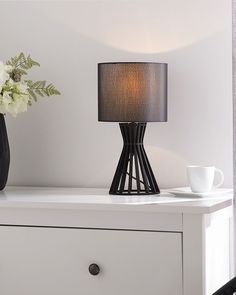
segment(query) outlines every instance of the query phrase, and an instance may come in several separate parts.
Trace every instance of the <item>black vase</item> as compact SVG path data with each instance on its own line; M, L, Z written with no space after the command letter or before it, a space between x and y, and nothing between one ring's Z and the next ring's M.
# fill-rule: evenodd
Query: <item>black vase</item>
M0 190L3 190L5 187L7 182L9 169L10 159L10 150L9 145L7 132L4 115L2 114L0 114Z

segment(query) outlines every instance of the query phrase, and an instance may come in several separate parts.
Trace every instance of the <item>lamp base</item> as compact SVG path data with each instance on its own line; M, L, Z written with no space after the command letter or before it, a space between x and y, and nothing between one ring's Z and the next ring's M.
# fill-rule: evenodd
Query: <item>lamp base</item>
M120 158L112 183L109 193L113 195L140 195L159 194L160 192L159 188L156 181L152 170L147 157L143 144L143 140L145 132L146 127L146 123L119 123L124 143L123 149Z

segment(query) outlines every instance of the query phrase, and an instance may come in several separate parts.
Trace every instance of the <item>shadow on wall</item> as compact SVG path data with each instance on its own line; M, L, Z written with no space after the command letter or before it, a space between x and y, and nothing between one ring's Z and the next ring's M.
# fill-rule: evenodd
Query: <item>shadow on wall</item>
M169 151L166 149L162 149L155 146L151 146L147 145L146 147L146 151L149 157L149 159L153 169L153 171L157 179L157 182L162 184L161 188L168 188L170 187L169 183L169 179L171 174L175 174L175 179L172 180L172 186L175 187L182 186L186 186L187 181L186 166L190 163L186 159L173 151ZM159 167L158 168L158 163L165 163ZM178 175L174 172L178 170Z
M14 26L10 26L5 34L0 28L3 44L7 42L7 48L2 49L4 56L14 55L18 50L29 52L42 63L41 71L32 72L32 79L44 78L53 81L62 93L60 97L46 99L33 106L27 114L23 114L16 119L7 118L7 122L12 155L9 184L18 185L89 186L101 187L110 185L122 148L122 141L118 124L97 122L97 63L108 61L154 61L167 62L169 66L169 115L168 123L162 123L150 124L146 135L147 151L150 156L151 164L161 187L185 185L185 167L189 161L199 161L199 152L210 161L214 162L216 158L216 153L212 152L212 147L218 144L219 132L223 132L221 124L218 119L219 113L222 109L220 96L225 94L225 88L220 86L217 90L209 88L209 83L218 83L225 73L217 73L219 63L223 63L223 59L219 59L218 65L215 64L216 56L212 53L211 48L218 47L225 38L225 32L219 32L193 44L180 48L163 52L142 53L123 50L82 35L71 25L64 24L60 18L51 18L39 13L33 13L26 15L24 21L20 20L20 15L17 10L12 12L12 16L18 25L18 29L26 34L16 34ZM218 103L218 109L212 109L213 100ZM230 151L223 147L222 157ZM198 144L202 140L206 141L204 147ZM202 123L206 128L199 127L199 118ZM217 59L222 53L217 52ZM199 93L199 83L202 87ZM191 139L191 144L185 144ZM9 40L8 35L14 36ZM30 6L33 12L35 8Z

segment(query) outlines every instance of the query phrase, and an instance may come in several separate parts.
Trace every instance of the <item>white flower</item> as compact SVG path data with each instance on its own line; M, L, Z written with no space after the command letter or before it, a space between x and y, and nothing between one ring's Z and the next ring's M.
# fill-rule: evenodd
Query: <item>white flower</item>
M16 116L18 113L27 111L27 109L29 101L29 95L28 90L27 92L28 87L26 82L18 82L16 83L17 89L20 93L20 94L13 93L13 102L9 104L7 108L9 113L10 113L14 116Z
M2 97L2 103L7 109L8 105L12 102L11 92L7 91L4 91Z
M11 103L6 106L6 111L12 115L12 116L16 117L16 116L18 113L27 111L27 109L28 101L23 101L25 100L21 98L23 97L18 95L18 97L17 99L16 97L17 95L13 95L14 99L14 102Z
M0 95L0 113L6 114L5 113L7 112L8 106L12 101L11 92L6 91L2 94L4 95Z
M4 96L0 95L0 112L1 114L5 114L6 112L6 108L4 104L2 103L3 97Z
M4 67L5 71L9 74L13 71L13 67L10 65L5 65Z
M28 86L25 82L15 82L10 80L8 81L8 85L10 85L14 88L11 89L15 89L18 91L10 91L12 90L7 91L3 91L2 95L0 95L0 113L9 113L13 116L15 117L18 113L27 111L27 107L29 102L29 94L27 90Z
M2 87L2 86L10 77L7 71L6 71L4 63L0 61L0 87Z
M17 114L21 112L26 112L27 110L29 99L29 95L26 91L23 93L19 94L13 93L13 98L12 100L6 107L7 112L11 114L12 116L16 117ZM20 85L23 83L19 83L19 84L17 87L18 89L21 88L21 90L26 89L24 85Z
M11 86L15 85L16 83L13 79L9 78L9 80L7 82L8 85Z
M28 87L27 83L23 81L21 82L13 82L17 87L18 91L25 94L28 94L28 90L27 92Z
M11 92L7 91L4 91L3 95L2 96L2 100L3 104L7 105L12 102Z

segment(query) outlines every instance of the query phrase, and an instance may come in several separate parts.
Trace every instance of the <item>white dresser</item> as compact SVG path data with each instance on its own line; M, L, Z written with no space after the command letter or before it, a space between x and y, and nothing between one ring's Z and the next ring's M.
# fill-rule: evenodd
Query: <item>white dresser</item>
M145 295L209 295L233 276L231 265L232 249L230 239L232 193L224 193L204 199L177 197L164 192L160 196L144 197L125 197L109 196L105 190L100 189L27 188L21 187L8 187L5 192L0 192L0 295Z

